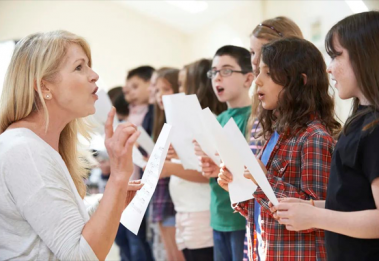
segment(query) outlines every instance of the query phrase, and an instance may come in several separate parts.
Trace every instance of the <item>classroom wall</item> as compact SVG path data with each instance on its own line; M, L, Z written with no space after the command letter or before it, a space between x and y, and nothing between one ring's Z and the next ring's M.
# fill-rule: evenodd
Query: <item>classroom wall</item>
M100 86L107 89L124 83L127 70L143 64L150 64L157 67L162 66L172 66L181 67L186 61L190 60L188 53L183 51L188 49L188 36L180 31L137 13L117 3L106 1L0 1L0 41L12 39L19 39L34 32L64 29L84 37L89 42L92 49L94 68L100 76Z
M289 17L297 23L303 32L304 38L312 42L323 52L327 65L329 64L330 60L329 56L326 54L324 46L324 40L327 33L330 28L339 21L348 16L354 14L345 1L336 0L338 1L298 1L262 1L263 18L266 19L278 16L285 16ZM350 112L351 100L342 100L338 97L338 93L335 88L331 88L331 92L335 94L336 108L337 115L344 123ZM312 24L314 24L319 20L321 27L321 32L318 40L314 40L315 33L312 29Z
M106 1L0 1L0 41L12 39L19 39L33 32L66 29L87 38L93 51L94 68L100 75L99 86L105 89L124 84L124 80L128 69L144 64L150 64L156 67L165 66L180 67L201 58L211 58L218 48L227 44L232 44L249 48L249 36L254 27L265 19L281 15L287 16L294 20L301 28L306 39L313 41L317 47L324 52L324 37L333 24L352 13L345 1L266 1L247 1L233 9L229 13L218 18L193 33L188 34L134 11L119 3ZM337 106L336 111L343 122L350 112L350 101L341 101L335 92ZM315 38L314 24L319 21L320 26L319 38ZM325 60L329 63L328 55Z
M262 20L262 1L248 1L242 6L232 10L230 14L221 17L215 20L210 24L202 28L195 33L191 35L190 41L191 55L191 59L197 59L205 57L211 58L219 47L230 44L244 47L248 49L250 44L249 41L249 37L254 27Z

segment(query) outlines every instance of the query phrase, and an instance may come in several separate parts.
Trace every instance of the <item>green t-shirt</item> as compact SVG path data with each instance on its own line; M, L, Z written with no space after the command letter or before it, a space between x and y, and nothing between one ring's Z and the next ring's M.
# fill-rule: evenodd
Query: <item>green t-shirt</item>
M231 206L231 202L229 197L229 193L227 192L219 186L215 178L210 178L211 194L211 204L210 208L211 216L211 227L215 230L223 232L227 232L240 230L244 230L246 225L246 220L238 213L233 213L234 211ZM233 118L240 130L245 135L248 120L251 113L251 105L246 107L238 108L232 108L225 111L217 117L218 122L223 126L228 122L230 118Z

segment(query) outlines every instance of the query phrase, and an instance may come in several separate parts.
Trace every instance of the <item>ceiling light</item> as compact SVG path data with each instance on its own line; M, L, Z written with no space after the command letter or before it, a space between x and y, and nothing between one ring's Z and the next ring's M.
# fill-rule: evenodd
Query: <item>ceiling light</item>
M200 13L204 11L208 8L208 3L204 1L166 1L166 2L179 8L183 10L192 14Z
M367 6L365 4L362 0L355 0L353 1L345 1L352 11L355 13L367 12L368 10Z

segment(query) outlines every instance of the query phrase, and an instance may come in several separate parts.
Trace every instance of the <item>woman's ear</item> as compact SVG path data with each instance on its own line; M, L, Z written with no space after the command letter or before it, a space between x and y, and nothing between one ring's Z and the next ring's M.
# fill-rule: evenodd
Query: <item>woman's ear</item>
M45 100L49 100L53 97L52 96L50 89L46 86L48 86L48 82L44 81L43 79L41 82L41 91L42 95ZM35 84L35 89L38 93L37 87Z
M301 75L303 79L304 87L307 83L307 75L303 73Z

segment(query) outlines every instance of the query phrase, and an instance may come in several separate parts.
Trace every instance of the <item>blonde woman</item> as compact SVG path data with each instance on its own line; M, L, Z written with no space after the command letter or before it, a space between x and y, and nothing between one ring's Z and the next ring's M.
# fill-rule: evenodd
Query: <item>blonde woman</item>
M65 31L33 34L21 40L16 47L6 77L0 105L0 206L0 259L11 260L104 260L109 252L115 237L122 211L142 185L137 183L129 184L129 178L133 171L131 149L139 134L131 124L120 124L114 132L112 124L115 113L113 108L109 114L105 129L106 135L105 143L109 154L112 174L101 202L89 211L84 205L82 200L86 191L83 181L86 166L82 159L83 153L78 152L78 133L88 137L88 126L83 118L95 112L94 104L97 99L96 93L98 76L91 68L91 55L89 47L84 39Z

